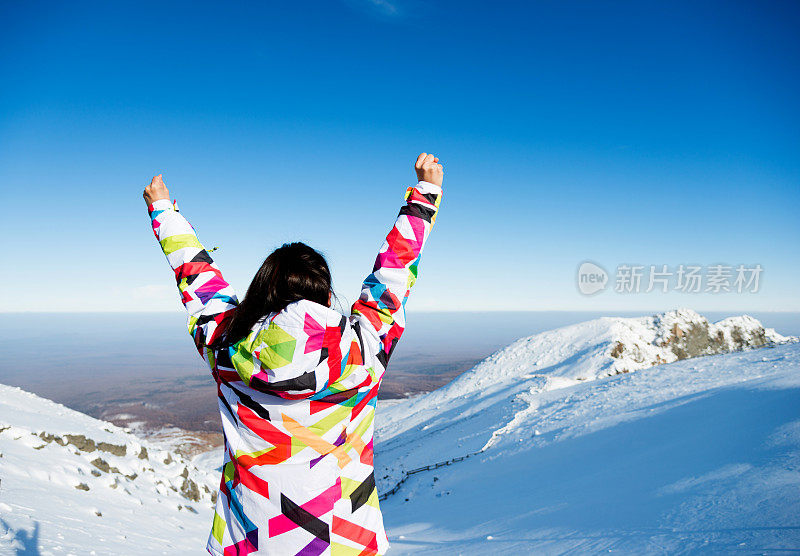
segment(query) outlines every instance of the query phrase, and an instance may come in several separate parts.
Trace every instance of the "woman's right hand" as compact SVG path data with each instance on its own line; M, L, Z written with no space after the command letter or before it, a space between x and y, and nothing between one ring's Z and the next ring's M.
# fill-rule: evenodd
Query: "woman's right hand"
M162 173L152 178L151 183L144 190L143 195L144 199L148 206L157 200L163 199L170 200L170 195L168 190L162 179Z
M443 179L443 168L442 164L439 164L439 159L432 154L423 153L418 156L415 166L418 181L424 181L441 186Z

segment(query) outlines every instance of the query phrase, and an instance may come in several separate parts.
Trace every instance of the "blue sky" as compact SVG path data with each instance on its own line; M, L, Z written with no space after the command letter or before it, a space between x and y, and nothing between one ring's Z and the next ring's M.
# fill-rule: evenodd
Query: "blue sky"
M0 170L4 283L0 311L86 311L175 310L179 304L171 273L151 233L140 190L159 172L205 245L221 247L214 255L225 276L242 294L265 255L285 241L303 240L327 254L342 303L352 303L400 206L405 187L414 182L413 161L420 151L435 152L445 165L445 195L408 307L415 310L657 310L686 306L701 310L799 310L800 238L799 4L795 2L529 2L491 3L351 0L344 2L265 3L145 2L7 2L0 4ZM613 276L617 265L762 265L758 293L615 293L612 288L588 298L576 290L576 268L585 259L601 264Z

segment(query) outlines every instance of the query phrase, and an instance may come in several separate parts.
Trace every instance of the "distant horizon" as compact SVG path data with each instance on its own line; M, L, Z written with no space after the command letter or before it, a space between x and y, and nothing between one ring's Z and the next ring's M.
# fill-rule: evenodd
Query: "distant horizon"
M674 310L689 309L701 314L708 313L763 313L800 314L800 310L740 309L701 309L685 305L664 309L605 309L601 308L583 309L452 309L433 310L424 309L408 311L409 314L475 313L543 313L552 312L575 313L592 313L607 312L655 314ZM161 310L125 310L115 311L109 310L105 311L99 310L88 311L72 310L52 310L48 311L40 310L0 311L0 315L31 314L158 314L171 315L186 311L182 309L173 311Z
M587 310L484 310L439 311L421 310L407 311L407 326L405 336L414 340L401 339L398 351L401 355L410 350L409 344L422 343L431 354L435 351L434 342L425 336L447 340L450 355L454 353L453 346L467 347L471 341L476 342L475 331L469 331L471 320L462 317L473 316L479 319L485 316L493 320L493 327L482 333L487 338L506 338L523 337L543 331L587 320L604 317L634 318L651 316L682 309L693 310L711 322L716 322L725 318L746 315L756 318L767 328L772 328L783 335L800 336L800 311L738 310L703 310L685 306L661 310L632 310L628 309L610 310L597 309ZM7 322L19 319L39 319L43 318L62 319L70 317L91 319L95 317L100 319L116 317L114 327L124 329L125 317L144 319L151 315L155 321L138 325L138 329L147 324L168 334L161 339L168 338L178 346L190 344L184 326L187 316L183 309L173 311L30 311L0 312L0 331L19 328L19 323ZM530 322L552 322L530 329ZM78 328L73 334L83 335L92 331ZM465 335L473 340L460 341L458 335ZM478 341L484 348L493 342ZM457 332L445 330L441 327L453 327ZM494 342L496 347L501 347L503 342Z
M177 387L181 397L188 397L198 403L206 395L205 418L215 418L217 411L213 396L213 380L186 329L186 313L176 312L158 312L4 313L5 318L0 318L0 383L18 386L48 398L86 408L99 415L150 391L164 399L164 392ZM440 311L436 312L412 312L407 315L407 327L393 353L382 391L383 397L396 397L405 393L432 390L520 339L602 317L645 317L655 313L596 311ZM783 336L800 336L800 312L749 312L751 316ZM700 312L712 322L740 314L729 312Z

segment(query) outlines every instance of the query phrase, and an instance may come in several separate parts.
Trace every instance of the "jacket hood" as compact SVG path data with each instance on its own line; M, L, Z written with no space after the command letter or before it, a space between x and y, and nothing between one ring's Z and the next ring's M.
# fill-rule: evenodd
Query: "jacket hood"
M256 323L247 337L229 348L230 358L239 375L252 387L280 392L316 390L321 390L320 378L325 382L330 370L342 367L342 348L349 345L352 332L347 319L342 313L313 301L302 299L290 304L282 311L265 316Z

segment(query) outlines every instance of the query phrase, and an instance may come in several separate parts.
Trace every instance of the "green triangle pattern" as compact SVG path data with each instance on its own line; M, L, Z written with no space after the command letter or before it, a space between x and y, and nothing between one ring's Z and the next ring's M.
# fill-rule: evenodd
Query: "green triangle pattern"
M277 325L272 322L267 329L260 332L256 339L255 345L262 346L260 350L259 359L262 364L268 368L273 369L287 365L292 361L296 345L296 339Z

